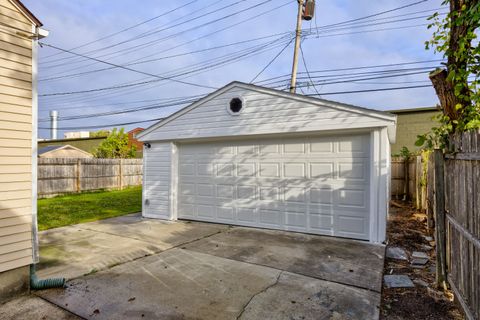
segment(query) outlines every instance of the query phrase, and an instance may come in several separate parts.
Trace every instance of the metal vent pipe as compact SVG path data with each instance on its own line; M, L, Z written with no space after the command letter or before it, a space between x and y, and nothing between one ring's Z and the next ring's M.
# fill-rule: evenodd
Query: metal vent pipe
M50 112L51 125L50 130L50 137L52 140L56 140L57 138L57 127L58 111L54 110L53 110L51 111Z

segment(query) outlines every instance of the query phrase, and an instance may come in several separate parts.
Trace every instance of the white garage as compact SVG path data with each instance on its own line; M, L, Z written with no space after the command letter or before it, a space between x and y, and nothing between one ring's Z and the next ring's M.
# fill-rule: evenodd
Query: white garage
M380 242L384 242L388 204L390 149L388 144L393 143L396 118L391 114L303 96L242 83L234 82L159 122L141 133L138 138L145 143L144 152L143 213L145 217L173 220L182 219L328 235Z

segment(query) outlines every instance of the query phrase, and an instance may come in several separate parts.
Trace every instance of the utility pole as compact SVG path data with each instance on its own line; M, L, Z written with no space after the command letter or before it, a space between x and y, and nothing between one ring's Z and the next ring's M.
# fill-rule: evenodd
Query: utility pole
M300 47L301 42L302 20L302 15L304 0L298 0L298 12L297 16L296 35L294 53L292 71L290 87L290 92L295 94L296 90L296 86L298 63L298 55Z

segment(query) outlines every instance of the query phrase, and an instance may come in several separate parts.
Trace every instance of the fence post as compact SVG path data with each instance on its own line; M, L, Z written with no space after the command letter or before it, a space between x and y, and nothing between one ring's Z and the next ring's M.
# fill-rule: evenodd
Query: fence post
M123 188L123 159L119 159L119 189L122 190Z
M82 167L81 164L81 160L80 157L77 161L75 168L76 180L76 192L79 193L81 192L81 171Z
M404 195L403 200L405 201L409 200L409 157L407 156L403 158L404 160Z
M434 192L435 188L434 187L434 169L435 165L434 158L434 153L430 153L428 158L427 171L427 194L426 198L427 206L427 227L430 235L434 230L435 223L434 218Z
M445 228L446 230L445 211L445 201L444 160L443 152L439 149L434 149L434 156L434 208L436 227L436 276L437 286L447 289L446 282L447 277L446 270L446 235Z
M422 167L421 156L416 156L415 175L416 173L415 185L416 203L416 207L417 209L421 209L422 199L422 192L421 188L422 178Z

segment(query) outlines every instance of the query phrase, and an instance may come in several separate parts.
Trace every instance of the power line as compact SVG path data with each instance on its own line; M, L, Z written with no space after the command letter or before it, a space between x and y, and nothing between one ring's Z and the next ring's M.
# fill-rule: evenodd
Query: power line
M137 62L124 64L124 66L128 66L135 65L152 62L185 56L198 53L224 48L255 41L271 38L277 36L283 35L286 33L278 33L276 34L270 35L251 39L230 43L218 46L211 47L188 52L181 53L173 55L152 59L145 60ZM89 74L107 70L115 69L117 67L110 67L106 68L88 71L62 76L42 79L38 81L48 81L69 78L76 76Z
M156 104L152 104L141 106L134 108L119 110L109 111L98 113L84 114L68 116L60 117L59 116L58 120L65 120L63 121L71 120L93 118L104 116L108 116L129 113L150 110L158 109L176 106L182 105L195 102L198 99L185 99L185 100L169 103L161 105ZM39 120L39 122L47 122L51 120L44 118Z
M311 78L313 74L321 74L327 72L349 71L381 68L414 65L445 61L442 59L434 59L432 60L412 61L408 62L373 65L365 65L353 67L318 70L309 70ZM186 97L182 97L159 99L141 100L112 103L108 105L86 105L82 102L82 104L77 106L72 106L72 100L68 99L68 108L61 105L50 106L50 109L57 109L61 110L79 108L107 107L124 104L129 104L154 101L187 98L191 98L194 96L190 96ZM417 70L417 68L410 68L406 69L390 69L356 73L348 73L347 76L374 74L389 72L401 72ZM255 82L260 85L267 82L273 83L277 83L288 80L273 81L288 76L287 74L258 81ZM328 75L329 77L333 76L338 77L343 75L334 74L336 75ZM306 74L306 72L299 72L299 74ZM435 66L425 68L435 68ZM303 79L303 77L299 77L299 79Z
M401 21L405 21L405 19L400 20L388 21L387 22L356 26L354 25L347 28L339 28L327 30L324 32L319 33L315 33L315 35L323 35L316 38L323 37L327 37L366 33L392 30L410 28L415 27L424 26L427 24L422 24L389 28L368 30L362 30L357 32L341 33L333 34L329 35L324 33L330 32L344 30L348 29L352 27L363 27L374 26L389 23L395 23ZM142 60L138 59L134 60L136 62L129 62L121 65L126 66L135 65L158 61L165 59L198 53L199 53L215 49L243 43L256 40L254 39L251 40L241 41L237 43L230 44L223 46L219 46L175 55L151 59ZM117 67L107 67L109 68L104 68L81 72L77 73L55 76L51 76L48 78L41 79L38 81L49 81L62 79L69 78L86 75L94 73L115 69ZM279 35L289 34L291 32L282 33L266 36L260 38L267 38ZM409 19L407 20L422 18L424 18L424 16ZM304 36L312 36L314 33L309 33ZM79 68L75 68L70 70L80 69ZM160 52L158 52L152 55L156 55ZM170 50L165 50L162 52L169 51ZM145 57L140 58L144 59Z
M330 28L333 26L343 25L344 24L351 23L352 21L356 21L363 20L369 17L376 16L390 12L402 9L409 6L420 3L420 2L412 4L405 6L403 6L389 10L380 12L372 15L355 19L324 26L319 27L317 30L319 29ZM129 49L122 49L124 50L116 51L119 52L126 50L131 50ZM160 52L158 52L148 56L156 55ZM107 70L112 68L107 68L109 69L97 70L100 71ZM422 17L417 17L413 19L424 18ZM169 51L167 50L163 50L162 52ZM141 59L137 59L133 61L137 61ZM410 14L416 14L416 12L412 13ZM140 58L143 59L147 57L145 57ZM143 63L141 60L139 63ZM394 17L390 17L390 18L394 18L395 16ZM402 15L400 16L404 16L406 15ZM385 23L381 23L379 24L383 24ZM340 34L338 35L342 35L344 34ZM117 53L115 52L111 54ZM274 10L277 8L273 9ZM349 26L352 27L354 26ZM149 44L151 43L146 43ZM131 47L134 48L136 47ZM129 64L128 62L127 65Z
M349 94L359 93L374 92L388 91L397 90L403 90L410 89L423 88L432 87L432 85L418 85L416 86L393 87L391 88L369 89L361 90L348 91L334 92L330 92L322 93L321 95L328 95ZM315 96L318 94L309 94L306 96Z
M178 23L168 27L165 27L171 24L170 22L163 25L157 28L152 29L152 31L147 31L123 41L118 42L104 47L91 50L84 53L85 54L89 54L109 49L125 43L138 40L148 36L156 34L156 33L171 29L182 24L188 23L206 16L220 11L247 0L241 0L236 2L220 8L206 13L196 17L191 17L190 13L182 16L177 19L182 19L189 16L189 20ZM72 59L67 57L68 58L61 58L45 62L43 63L49 63L66 60L67 59ZM208 5L197 11L198 12L202 11L219 3L218 1L214 3L209 5ZM59 66L64 65L63 63Z
M126 70L146 75L164 80L169 80L180 83L184 84L203 88L215 89L217 88L209 86L178 80L149 73L127 67L122 66L95 58L86 56L82 54L76 53L69 50L64 49L48 44L41 42L40 43L41 45L46 46L65 52L75 55L80 56L102 63L120 68ZM55 95L57 94L45 94L43 95L39 95L42 96Z
M374 65L361 66L353 67L339 68L319 70L310 71L311 74L318 73L330 72L343 71L347 71L367 69L372 69L388 67L404 66L407 65L421 64L437 62L442 62L446 59L433 59L431 60L426 60L406 62L398 63L394 63ZM291 75L289 74L285 74L283 75L274 77L262 80L257 82L257 84L267 82L281 78L288 77ZM304 74L307 72L299 72L299 74Z
M317 80L318 82L325 81L354 80L366 76L379 76L388 75L401 76L406 74L406 72L411 72L420 71L420 73L426 73L426 71L430 71L436 67L421 67L419 68L413 68L393 69L373 71L359 72L353 72L341 74L335 74L317 75L319 76L311 75L315 72L311 72L310 78L307 76L297 77L301 80L318 79L323 79L321 80ZM283 87L282 83L287 84L289 79L287 77L286 79L268 82L269 83L262 83L261 86L266 86L278 88L279 87Z
M66 107L57 106L53 106L51 110L55 109L56 110L65 110L82 109L97 108L110 107L126 105L132 105L140 103L149 102L154 102L167 101L171 102L186 99L191 99L201 97L205 95L204 94L196 95L180 97L161 98L153 99L135 100L133 101L115 102L107 104L103 103L104 104L88 105L70 105ZM50 111L48 109L41 109L40 112Z
M427 72L422 71L420 72L416 72L401 74L387 75L371 77L355 79L354 81L371 80L378 79L390 78L397 77L401 77L411 75L423 74L427 74ZM317 81L315 82L319 84L326 85L337 84L344 83L348 83L353 82L353 80L349 79L345 79L347 80L337 80L331 81L323 80ZM299 85L303 87L310 85L308 84L303 84L305 85ZM314 82L309 78L312 82L312 84L316 83Z
M207 60L208 61L212 61L215 63L206 64L205 66L205 62L195 64L200 66L199 68L186 71L182 73L175 73L167 77L164 77L165 79L159 79L144 81L129 83L121 84L113 86L85 90L64 92L60 92L38 95L43 97L67 95L96 92L101 91L125 88L135 86L143 85L161 81L167 79L169 80L176 81L173 79L193 73L198 73L199 71L203 71L211 69L220 65L224 65L238 60L247 56L259 54L276 42L281 39L274 39L276 40L267 43L248 48L238 53L234 56L230 54L223 56L228 58L221 61L217 62L218 58ZM270 48L270 49L274 48L282 44L283 41ZM191 66L177 69L178 70L186 69L191 68ZM171 74L172 72L166 73Z
M243 9L221 17L184 30L178 32L164 37L159 39L152 40L145 43L133 46L132 47L109 53L107 53L97 56L97 58L102 58L116 53L134 50L134 49L138 50L139 47L143 47L148 46L154 43L158 43L161 41L167 40L188 32L198 30L198 29L212 24L232 17L239 14L250 10L255 9L268 3L274 0L264 0L264 1ZM166 30L174 28L201 18L211 14L217 13L225 9L228 9L235 5L249 0L239 0L234 3L226 5L220 8L199 16L197 17L191 18L186 21L181 22L166 28L153 32L141 36L137 36L112 45L107 46L103 48L89 51L85 54L89 54L100 51L113 48L125 43L138 40L150 35L153 35Z
M169 80L179 82L181 81L173 79L175 78L189 73L183 73L185 74L176 75L169 77L163 77L158 80L153 80L137 82L128 84L118 85L100 88L94 89L66 92L61 92L46 94L38 95L42 97L65 95L69 95L74 94L94 92L101 91L116 89L120 89L128 87L141 85L144 84L148 84L153 82L157 82L161 80ZM115 65L115 68L120 68L132 71L133 69L137 72L153 76L147 73L144 73L134 69L126 68L125 66ZM180 82L186 84L195 85L190 82ZM359 33L366 32L370 32L375 30L366 30L368 31L361 31ZM287 45L280 53L282 53L286 49ZM374 31L381 31L385 29L376 30ZM260 75L258 75L252 80L254 80ZM111 63L103 62L112 65ZM264 69L260 72L263 73ZM97 60L99 59L91 58ZM273 58L276 59L277 57ZM399 27L402 28L404 27ZM213 87L208 87L211 88Z
M301 55L303 63L306 72L308 76L308 77L312 83L314 89L317 94L317 95L321 96L320 95L312 79L308 70L307 64L305 58L303 50L301 43L300 42L300 47ZM297 87L297 84L295 84L295 87Z
M327 35L318 36L319 38L332 37L337 36L350 35L366 33L385 31L396 30L416 27L425 26L428 24L419 24L417 25L405 26L388 28L368 30L357 31L357 32L342 33ZM118 67L110 67L108 68L99 69L73 74L67 74L67 75L42 79L39 81L56 80L73 77L80 76L90 74L102 71L109 70L117 68ZM125 64L121 66L134 65L144 63L142 60L142 62L130 63ZM147 62L152 62L158 59L153 59ZM161 60L161 58L157 60ZM311 35L306 35L309 36Z
M293 40L293 38L292 38L269 62L250 82L251 83L255 80L279 57L287 48L292 42Z
M56 129L61 130L71 130L90 129L107 128L123 126L135 124L146 123L146 122L159 121L165 119L162 117L160 118L156 118L147 120L137 121L128 122L111 124L100 125L96 125L77 127L59 127ZM51 129L48 127L38 127L38 129Z
M416 86L408 86L398 87L382 88L361 90L349 91L342 91L322 93L322 95L328 95L349 94L361 93L372 92L377 92L397 90L402 90L411 89L433 87L430 85L418 85ZM115 127L148 122L157 121L165 119L165 117L160 117L162 118L157 118L146 120L137 121L120 123L111 124L95 125L88 126L66 127L59 127L58 130L74 130L85 129L104 128ZM48 127L39 127L39 129L51 129ZM308 94L307 96L317 96L317 94Z
M198 1L199 0L194 0L187 3L177 7L173 9L156 16L140 22L129 27L122 29L118 31L102 37L85 43L69 49L70 50L74 50L82 48L98 42L115 36L124 32L128 31L155 20L172 13L176 11L184 8ZM60 55L63 53L57 53L45 57L44 59L47 59L54 56Z
M208 33L190 40L168 48L143 57L142 58L133 60L126 63L126 65L136 62L142 59L148 58L162 53L167 52L172 50L192 43L197 41L219 33L224 31L235 27L239 25L253 20L257 18L273 12L274 11L286 6L292 2L292 0L288 0L288 1L280 5L262 12L253 16L228 26ZM68 71L78 70L79 69L85 68L85 66L80 67L72 68ZM128 49L124 49L111 54L122 52ZM86 66L87 67L97 63L94 63ZM52 75L59 75L59 73Z
M427 0L422 0L420 1L414 2L409 4L398 7L384 11L379 12L369 15L362 17L352 19L342 22L334 24L329 25L329 26L333 26L341 24L349 23L362 20L382 15L388 13L401 10L410 7L421 4L422 3L429 1ZM322 28L322 26L319 27Z

